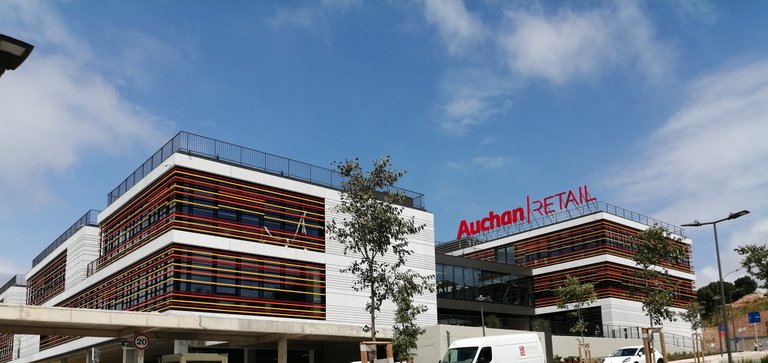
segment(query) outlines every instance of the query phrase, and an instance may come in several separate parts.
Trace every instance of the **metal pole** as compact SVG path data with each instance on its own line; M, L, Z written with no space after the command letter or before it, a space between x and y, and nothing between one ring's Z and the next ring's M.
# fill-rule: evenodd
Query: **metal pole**
M725 308L725 303L724 284L722 274L721 261L720 257L719 248L718 238L716 226L717 222L713 223L716 252L718 269L720 290L721 303L722 307L722 314L726 344L726 349L729 363L733 363L732 353L730 347L730 335L727 328L727 316Z
M736 337L736 332L735 323L732 314L733 316L733 307L731 307L731 316L730 320L732 329L733 336ZM737 343L735 339L734 342L734 349L739 352L738 345L738 341ZM734 302L732 298L732 292L728 294L731 300L731 304L735 303Z
M481 302L481 318L482 332L482 336L485 337L485 329L484 316L483 305Z
M757 351L759 351L761 350L761 346L758 339L757 329L757 325L758 324L754 323L753 324L755 335L755 346Z

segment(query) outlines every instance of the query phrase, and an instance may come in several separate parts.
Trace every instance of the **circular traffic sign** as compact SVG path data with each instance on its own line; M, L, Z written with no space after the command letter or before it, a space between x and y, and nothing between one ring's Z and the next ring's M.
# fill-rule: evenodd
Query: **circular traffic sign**
M149 343L149 340L147 336L143 334L137 334L134 338L133 344L136 349L140 349L142 350L148 347Z

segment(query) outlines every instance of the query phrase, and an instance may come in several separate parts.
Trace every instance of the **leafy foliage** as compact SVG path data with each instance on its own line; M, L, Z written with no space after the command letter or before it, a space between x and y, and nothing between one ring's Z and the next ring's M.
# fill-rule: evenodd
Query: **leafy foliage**
M687 305L685 311L679 315L681 315L681 319L689 323L692 330L696 331L701 328L702 324L701 316L703 311L703 307L697 302L692 302Z
M551 323L549 320L541 318L534 317L531 321L531 330L534 331L547 332L551 332Z
M393 285L394 289L392 293L393 300L396 304L394 334L392 342L395 357L399 360L405 360L411 356L411 351L417 347L417 343L418 337L424 333L424 329L415 324L416 317L420 314L427 311L426 305L414 305L413 296L422 294L426 291L434 292L436 285L432 282L433 276L423 277L410 270L403 272L394 272L398 277Z
M670 274L664 264L682 264L688 256L686 250L679 239L673 238L664 227L655 226L645 230L638 235L639 242L637 248L637 252L634 257L634 261L641 269L638 273L638 277L645 283L642 289L644 293L643 309L650 318L654 325L661 325L663 320L675 321L676 317L670 308L674 295L674 291L668 283Z
M763 283L762 287L768 289L768 244L756 245L758 244L746 244L748 245L736 247L735 251L744 257L741 262L742 267L746 268L748 273L756 279L762 281Z
M710 320L716 315L719 308L720 301L719 298L720 294L719 281L714 281L697 290L697 302L702 308L702 320ZM742 297L741 292L737 290L734 284L726 281L723 285L726 296L732 296L734 301Z
M370 325L364 326L364 331L371 333L371 339L376 341L376 312L380 311L382 303L392 296L398 276L392 272L397 271L405 265L407 257L413 253L408 247L407 237L422 231L426 225L416 225L415 220L401 217L402 208L396 205L404 201L405 195L391 191L393 185L406 173L402 171L391 171L389 158L385 157L374 162L372 170L366 174L362 169L357 159L349 160L336 165L339 172L344 179L342 183L341 203L334 207L334 211L345 216L342 220L333 219L325 226L330 235L344 245L344 254L350 253L359 257L340 272L353 274L355 278L352 288L356 291L369 291L370 300L366 303L365 310L370 313Z
M597 300L597 296L595 292L593 283L582 283L575 277L568 275L563 286L556 289L559 296L557 300L557 305L558 309L573 309L578 321L570 328L570 332L581 333L583 343L584 333L587 329L587 325L583 318L582 309L587 306L593 303Z
M739 299L744 296L751 294L755 292L758 286L757 281L748 276L742 276L734 281L734 285L738 292L733 296L734 301Z

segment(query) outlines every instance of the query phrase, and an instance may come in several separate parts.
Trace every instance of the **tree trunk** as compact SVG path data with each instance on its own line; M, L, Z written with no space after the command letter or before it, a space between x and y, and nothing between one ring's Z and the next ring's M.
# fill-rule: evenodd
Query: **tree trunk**
M372 281L371 286L371 295L370 293L371 301L371 312L370 310L371 318L371 333L372 341L376 341L376 336L375 313L376 312L375 305L375 285ZM370 271L371 277L373 273L373 269L371 267Z

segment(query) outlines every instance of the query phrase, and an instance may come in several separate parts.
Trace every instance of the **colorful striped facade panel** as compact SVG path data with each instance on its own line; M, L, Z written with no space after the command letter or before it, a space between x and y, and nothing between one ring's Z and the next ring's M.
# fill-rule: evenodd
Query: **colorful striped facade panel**
M65 307L133 311L153 311L162 312L172 310L194 311L324 320L326 312L325 299L325 265L276 258L192 247L175 244L149 256L77 295L62 302L59 306ZM41 350L67 342L71 337L48 336L41 338Z
M171 229L180 230L321 252L325 252L325 204L324 199L194 170L178 167L174 167L157 181L100 223L101 229L101 251L98 263L99 270Z
M587 265L534 276L534 284L535 306L538 308L556 305L557 297L557 288L562 286L567 276L577 277L580 283L594 283L598 299L609 298L615 298L633 301L642 301L644 297L642 291L646 281L639 276L639 268L608 262ZM695 301L696 297L692 280L671 276L663 282L662 288L674 293L672 307L683 308L689 303Z
M67 258L67 251L65 250L56 257L44 267L33 275L27 278L27 303L31 305L41 305L52 298L64 291L65 287L66 264Z
M474 252L466 255L466 257L483 260L517 264L533 269L574 261L601 255L611 255L632 260L637 250L637 245L642 242L638 239L639 230L604 219L589 223L514 242L506 245ZM661 263L664 267L687 273L693 273L693 269L690 263L691 259L691 250L690 245L680 242L673 242L680 244L687 252L689 257L683 264Z

